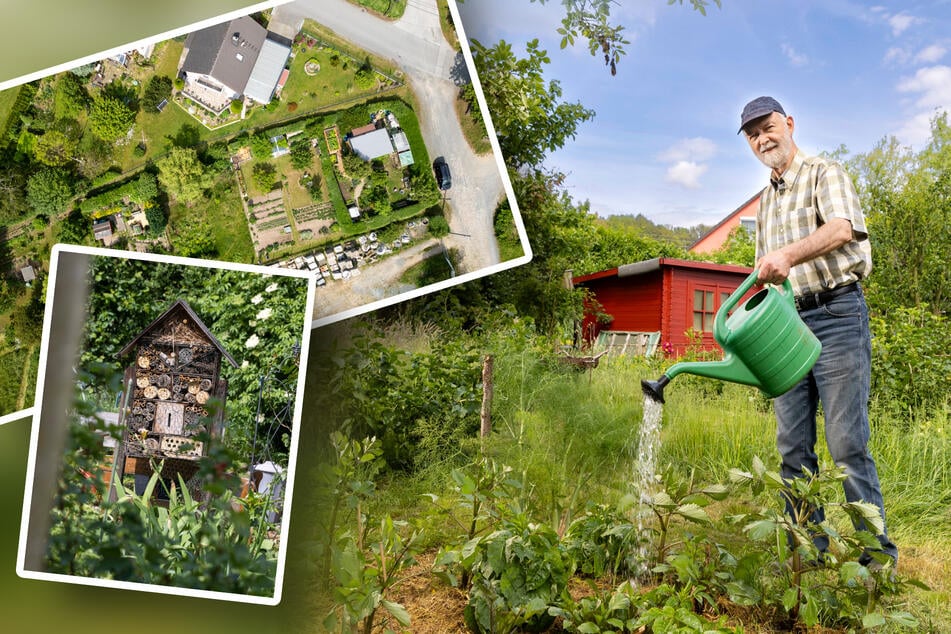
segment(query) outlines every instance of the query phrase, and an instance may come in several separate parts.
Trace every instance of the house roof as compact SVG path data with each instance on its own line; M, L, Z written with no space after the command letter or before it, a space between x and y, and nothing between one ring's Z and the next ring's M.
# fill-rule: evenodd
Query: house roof
M720 228L729 223L742 214L753 202L759 198L762 192L761 190L757 192L719 222L712 228L688 247L688 251L692 250L698 245L702 243L711 235L717 232Z
M108 217L104 218L96 219L93 222L93 231L95 239L101 239L113 235L113 231L111 222Z
M155 329L169 317L173 312L180 311L185 313L199 329L202 333L229 362L234 367L238 367L237 363L202 321L186 301L178 299L171 306L146 327L131 341L117 353L117 357L122 357L130 353L137 345L140 340Z
M186 39L185 47L188 51L181 70L185 72L208 75L240 94L247 84L266 38L266 30L248 16L242 16L233 20L193 32Z
M265 39L244 91L244 95L262 104L269 103L284 71L284 66L290 54L290 48L271 39Z
M353 137L350 140L351 147L356 154L365 160L370 160L390 154L394 151L392 142L388 131L384 127L362 135Z
M672 268L695 269L743 274L747 275L753 270L748 267L672 258L655 258L653 259L622 265L618 267L572 278L573 283L578 284L606 278L616 277L621 278L635 276L659 270L664 267Z

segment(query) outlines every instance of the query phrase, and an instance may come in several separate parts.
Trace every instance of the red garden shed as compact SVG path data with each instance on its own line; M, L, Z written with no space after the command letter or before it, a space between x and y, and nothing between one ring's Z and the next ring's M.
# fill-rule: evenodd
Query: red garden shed
M713 350L718 348L712 333L715 313L723 302L753 270L747 267L668 258L658 258L572 278L574 285L590 289L593 300L586 311L582 331L586 343L593 343L601 335L616 335L622 333L656 333L653 342L675 355L682 354L690 342L688 330L702 332L703 349Z

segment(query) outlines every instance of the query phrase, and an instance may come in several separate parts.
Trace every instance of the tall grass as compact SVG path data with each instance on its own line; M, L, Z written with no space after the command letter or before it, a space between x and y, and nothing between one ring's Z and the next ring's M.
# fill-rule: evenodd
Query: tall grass
M460 530L432 512L433 495L448 506L453 496L451 470L477 461L480 452L513 469L512 476L526 484L518 502L534 521L544 522L560 531L594 503L620 507L632 489L644 402L639 380L658 376L669 360L602 356L598 368L581 372L563 363L552 344L511 325L500 326L477 344L495 359L492 435L487 439L469 438L423 462L413 473L388 473L378 487L381 494L373 500L376 512L427 523L427 545L433 548L460 540ZM951 594L951 426L949 407L925 420L900 419L878 407L873 407L871 450L879 466L890 534L901 549L900 573L922 579L934 589L909 597L909 605L928 631L951 631L951 611L945 606ZM657 469L669 466L701 483L726 482L730 468L750 469L756 455L772 470L778 469L779 457L775 444L775 421L770 402L754 388L681 374L666 387ZM385 338L400 349L429 353L446 334L430 326L422 328L408 320L394 322ZM738 492L711 512L715 516L755 502ZM820 422L817 450L822 468L832 468ZM425 451L427 434L440 434L439 420L420 423L424 439L418 450ZM724 542L745 541L747 537L738 527L734 533L718 535ZM835 525L846 529L847 517L830 517Z

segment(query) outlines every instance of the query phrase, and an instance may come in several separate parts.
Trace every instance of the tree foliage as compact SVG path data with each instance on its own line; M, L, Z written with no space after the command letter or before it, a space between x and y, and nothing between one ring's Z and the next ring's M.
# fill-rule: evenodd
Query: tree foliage
M946 113L933 120L931 140L925 148L916 154L893 138L884 139L870 152L855 157L847 165L854 175L867 217L869 233L872 241L874 269L868 285L870 305L876 310L886 315L892 307L928 305L937 314L951 314L951 269L947 267L948 247L951 242L951 130Z
M82 80L74 72L65 72L58 78L54 94L54 115L55 119L76 118L89 106L90 98Z
M543 73L543 67L551 61L546 52L540 48L537 38L526 45L527 58L517 58L509 44L503 40L490 48L473 40L473 54L488 108L491 113L504 157L509 165L516 167L540 165L548 152L561 147L570 139L574 138L580 124L594 117L594 112L577 103L561 102L562 90L559 82L554 80L546 82Z
M167 154L155 162L159 170L158 180L169 193L182 202L187 203L197 200L211 184L211 178L207 175L195 149L191 148L172 147Z
M252 178L256 186L263 191L268 192L273 189L277 178L277 169L271 162L258 162L253 166L252 173Z
M144 90L140 105L144 112L151 113L158 113L158 106L162 101L170 98L172 89L172 78L162 75L153 75L149 80Z
M77 153L78 139L73 139L65 133L59 130L51 129L37 139L33 147L34 156L38 162L51 167L59 167L67 165L75 158Z
M136 111L119 98L114 96L103 94L94 100L89 113L89 124L91 129L97 136L105 141L114 141L126 135L135 123Z
M625 53L624 46L629 43L624 36L624 27L613 22L610 10L618 4L613 0L561 0L565 11L561 26L557 30L561 38L561 48L574 45L579 38L586 41L591 56L603 56L605 66L609 68L611 74L616 75L617 65ZM689 5L704 16L711 0L689 0ZM678 4L683 5L685 0L668 0L668 5ZM712 0L718 9L721 5L721 0ZM545 5L549 0L530 0Z
M273 148L271 143L267 136L263 133L256 133L250 137L249 143L252 155L256 159L264 160L271 157Z
M301 139L293 143L290 148L290 160L293 167L297 169L305 169L310 167L313 162L313 154L309 140L305 139Z
M135 182L131 197L136 203L143 204L157 198L158 194L158 185L156 176L149 172L142 172Z
M68 172L60 168L52 167L46 167L38 171L30 177L27 183L27 199L33 210L50 215L56 215L65 209L73 196L72 181Z
M28 211L29 207L26 195L26 189L27 177L24 171L15 166L1 166L0 171L0 224L6 225L19 219Z

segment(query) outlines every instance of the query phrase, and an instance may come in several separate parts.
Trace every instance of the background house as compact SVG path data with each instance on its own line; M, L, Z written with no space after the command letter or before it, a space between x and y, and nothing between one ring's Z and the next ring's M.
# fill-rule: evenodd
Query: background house
M718 348L712 334L715 313L724 301L753 270L749 268L669 258L657 258L572 278L573 285L590 289L592 295L582 325L583 339L589 343L632 333L656 333L652 340L675 354L682 354L691 342L687 335L689 329L702 333L701 342L704 349L713 350Z
M189 97L215 112L219 112L236 99L247 97L264 105L270 102L291 51L287 44L268 38L268 31L249 16L242 16L233 20L193 32L186 39L179 70L186 82L184 91Z
M751 233L755 233L756 225L756 217L761 191L757 193L741 205L689 247L688 251L692 253L701 254L711 253L720 249L726 242L733 229L738 226L745 226Z

